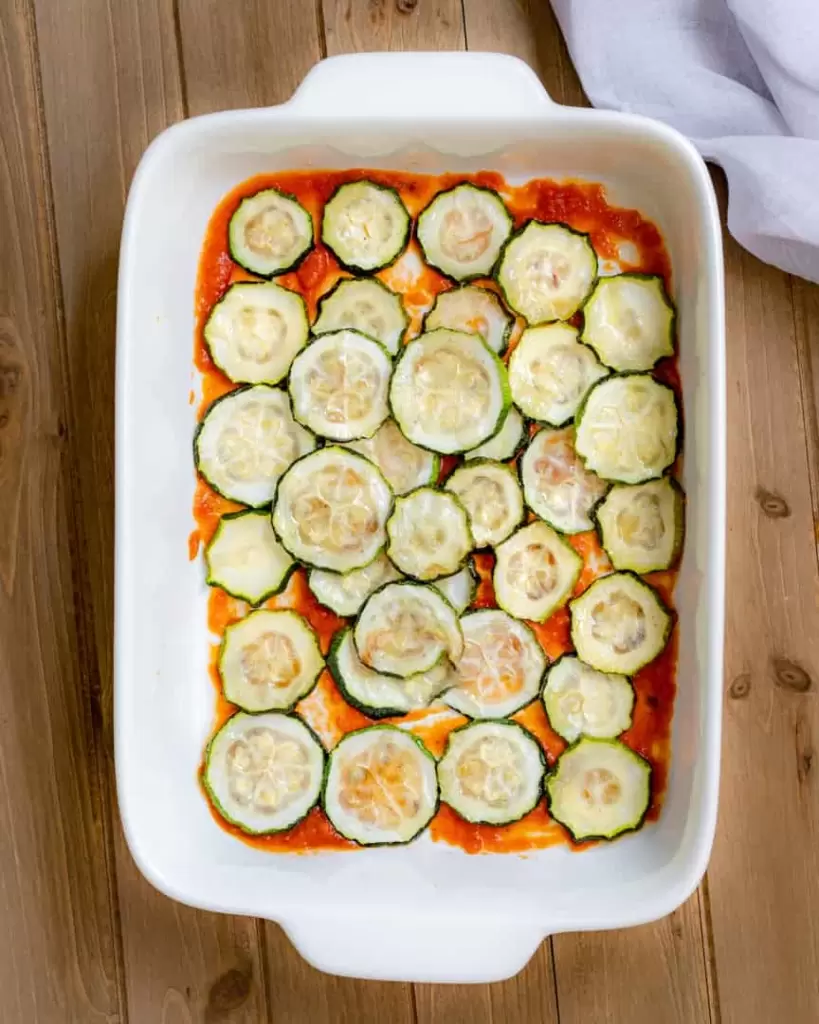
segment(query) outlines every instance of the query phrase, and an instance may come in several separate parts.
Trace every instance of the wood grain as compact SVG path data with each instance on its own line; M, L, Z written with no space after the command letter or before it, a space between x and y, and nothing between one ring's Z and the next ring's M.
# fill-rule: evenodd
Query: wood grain
M327 55L340 53L394 50L444 50L463 49L465 44L461 0L322 0Z

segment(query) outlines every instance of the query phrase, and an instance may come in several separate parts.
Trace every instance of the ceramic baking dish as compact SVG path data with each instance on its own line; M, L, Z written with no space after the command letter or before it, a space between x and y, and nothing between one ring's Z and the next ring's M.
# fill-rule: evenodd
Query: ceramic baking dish
M666 915L688 897L704 873L715 826L719 774L724 584L725 397L722 258L717 209L705 166L689 143L670 129L640 117L556 106L526 64L504 55L458 54L377 54L332 58L316 66L290 101L280 107L213 114L173 126L154 141L143 158L131 188L122 240L117 337L117 401L115 717L118 794L127 841L140 870L160 890L180 902L216 911L254 915L279 921L302 954L322 970L371 978L485 982L518 972L549 933L631 926ZM671 774L662 818L631 837L578 854L560 846L532 854L472 856L425 838L405 848L303 856L266 854L239 842L217 826L199 789L196 771L213 716L213 693L207 678L206 588L200 563L187 558L194 476L191 459L193 298L199 252L208 219L221 197L238 182L265 170L354 166L436 172L495 169L514 183L541 176L603 181L613 204L637 207L660 226L670 251L677 304L686 437L684 482L688 497L688 531L677 596L681 635Z

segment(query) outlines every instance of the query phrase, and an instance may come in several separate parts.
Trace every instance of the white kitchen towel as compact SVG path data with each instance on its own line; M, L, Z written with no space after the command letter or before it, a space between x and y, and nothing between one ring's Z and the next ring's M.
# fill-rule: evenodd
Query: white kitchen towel
M726 172L729 188L728 228L737 240L760 259L819 283L819 0L551 0L586 93L595 106L644 114L663 121L689 136L705 158L719 164Z

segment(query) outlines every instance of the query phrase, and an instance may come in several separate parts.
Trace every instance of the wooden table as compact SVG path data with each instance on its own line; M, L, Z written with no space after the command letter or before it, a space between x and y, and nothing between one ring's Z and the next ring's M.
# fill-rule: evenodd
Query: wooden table
M700 1024L815 1024L819 1019L819 710L819 608L817 604L817 509L819 505L819 289L755 261L726 236L728 334L729 524L724 756L720 826L707 880L682 909L656 925L611 934L565 935L546 942L522 975L504 984L471 988L360 983L321 975L304 964L274 924L198 913L162 898L138 875L125 846L117 814L112 753L113 380L117 253L125 195L136 163L149 140L172 121L211 110L283 102L315 61L326 54L377 49L495 49L529 60L558 102L584 102L546 0L119 0L0 0L0 834L0 1020L5 1024L242 1022L374 1024L520 1022L527 1024Z

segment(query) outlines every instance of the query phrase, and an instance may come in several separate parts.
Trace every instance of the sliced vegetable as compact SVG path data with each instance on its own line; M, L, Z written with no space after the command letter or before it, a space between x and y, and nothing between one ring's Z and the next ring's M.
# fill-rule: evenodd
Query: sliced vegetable
M584 307L584 324L582 340L596 351L602 362L618 371L648 371L662 358L674 354L674 309L668 297L661 277L635 274L601 277Z
M650 802L651 765L623 743L614 740L585 738L563 752L545 783L551 816L563 824L577 841L595 838L611 839L625 832L637 829L642 824Z
M347 734L331 752L323 798L323 808L334 828L343 836L361 845L407 844L426 828L438 808L438 789L434 759L421 741L409 733L390 725L379 725Z
M238 599L257 605L283 589L296 565L292 558L279 543L273 530L269 514L265 511L245 511L222 515L212 539L205 550L208 585L219 587Z
M573 655L564 655L549 668L543 694L544 705L552 729L569 742L573 742L583 735L599 738L615 738L631 726L634 701L634 691L628 676L599 672Z
M454 574L464 562L474 543L466 510L459 500L451 494L431 487L423 487L397 498L386 527L389 540L386 554L401 572L416 579L427 581Z
M226 628L219 655L219 668L225 699L246 711L289 710L312 689L325 664L316 635L301 615L293 611L260 609Z
M443 453L454 453L469 450L484 442L502 427L510 402L506 368L477 335L439 329L421 335L406 345L396 364L390 391L390 400L394 417L405 436L416 445Z
M513 226L512 218L498 195L491 190L465 183L437 194L418 219L417 237L427 263L458 281L485 276L490 273Z
M484 609L462 616L461 623L464 636L464 652L455 665L456 674L454 687L445 694L444 700L454 709L472 718L496 719L510 716L539 695L547 659L532 630L523 623L499 609Z
M309 213L293 197L274 189L266 189L242 200L230 221L228 234L230 253L233 260L252 273L262 277L270 277L295 268L313 245L313 224Z
M324 775L325 755L321 746L307 726L294 716L277 713L251 715L240 712L231 717L212 738L206 751L203 783L216 809L224 819L249 834L275 833L290 829L306 816L319 800Z
M568 319L579 309L591 291L598 269L597 257L589 237L562 224L537 222L532 220L511 237L504 248L497 270L497 279L503 291L507 304L532 324Z
M458 572L452 575L431 581L431 585L443 595L459 615L463 613L473 601L477 590L478 580L476 574L469 563Z
M592 529L594 525L591 516L592 509L606 493L608 485L584 466L574 450L574 429L554 430L544 428L533 437L521 460L521 474L526 502L535 514L563 533L574 534Z
M580 658L598 671L631 675L655 659L666 646L672 625L672 616L654 589L631 572L616 572L597 579L577 598L570 603L572 641Z
M390 583L367 599L354 628L354 641L359 658L368 667L385 674L404 678L428 671L446 656L455 662L463 652L463 636L458 618L453 608L436 589L416 583Z
M501 461L512 458L516 453L522 442L524 435L525 424L521 415L516 408L511 407L500 431L482 445L465 453L465 458L469 460L479 458Z
M376 467L364 458L344 448L331 446L312 453L296 462L279 481L273 512L273 526L283 546L296 558L311 566L345 573L366 566L381 552L386 543L386 521L392 508L392 494L388 485Z
M313 334L321 334L335 332L344 329L352 329L368 336L379 342L394 356L398 351L409 321L400 296L376 278L341 279L320 301L318 318L313 326Z
M568 599L579 577L583 564L582 559L567 542L546 523L534 522L519 530L497 548L493 580L496 599L499 607L515 617L535 621L544 621Z
M603 545L615 569L646 573L667 569L674 563L681 549L684 529L684 495L678 483L667 476L658 480L636 485L615 485L594 512Z
M261 507L269 504L274 496L278 479L293 462L315 447L316 439L293 419L289 398L284 391L263 384L231 392L211 404L197 429L194 440L194 453L197 470L211 487L226 498L254 507Z
M509 381L514 403L527 415L533 419L553 426L562 426L574 417L584 397L594 382L607 375L608 371L600 364L592 350L579 342L577 329L567 324L555 323L525 330L509 361Z
M523 499L517 475L514 469L501 463L487 460L474 460L456 469L446 481L446 488L455 494L467 512L476 547L495 546L507 538L522 523L524 512Z
M449 735L445 752L437 768L441 799L467 821L479 824L503 825L519 820L535 808L542 796L546 762L541 748L534 736L517 723L506 721L477 721L454 730Z
M347 329L319 336L293 362L289 380L289 389L296 419L319 435L339 441L372 436L388 415L387 393L393 366L389 355L379 343L353 330Z
M676 400L673 390L647 374L612 375L592 386L578 414L575 444L577 452L589 468L605 479L625 483L640 483L660 476L674 462L677 453L678 419Z
M405 248L409 237L410 217L396 190L365 180L340 185L325 205L322 223L322 241L332 251L343 266L360 271L373 271L386 266L397 258Z
M440 460L437 455L413 444L407 440L393 419L387 419L372 437L349 442L347 446L372 461L384 475L396 495L402 495L420 486L435 483L439 474Z
M365 567L345 573L337 573L321 569L311 569L308 578L309 587L319 601L339 616L351 616L357 614L365 601L373 592L386 583L400 578L400 574L394 567L385 554L380 554Z
M505 350L514 325L514 319L504 308L497 294L487 289L472 285L465 285L439 294L424 321L424 330L429 331L439 328L445 328L462 332L479 334L490 348L500 356Z

